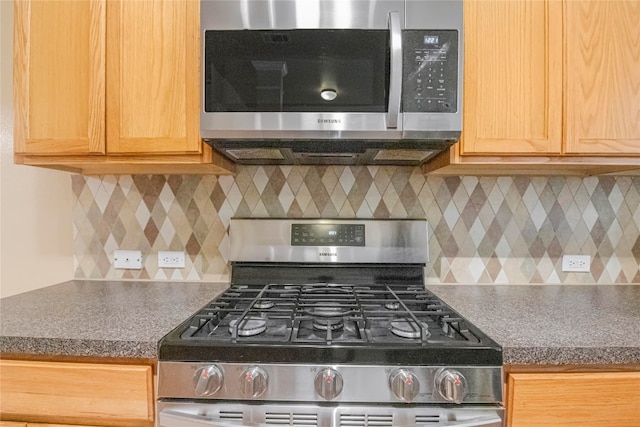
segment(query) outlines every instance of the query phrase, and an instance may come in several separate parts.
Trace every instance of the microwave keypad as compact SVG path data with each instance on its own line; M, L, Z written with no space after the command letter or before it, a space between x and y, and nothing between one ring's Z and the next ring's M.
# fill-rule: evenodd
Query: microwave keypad
M446 31L404 30L403 35L404 56L403 69L403 112L442 112L451 113L457 111L458 50L458 31Z

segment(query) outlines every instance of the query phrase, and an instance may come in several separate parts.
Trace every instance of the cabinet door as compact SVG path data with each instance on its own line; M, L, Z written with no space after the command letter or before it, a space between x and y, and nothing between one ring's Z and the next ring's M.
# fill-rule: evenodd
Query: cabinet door
M520 1L482 0L483 1L464 1L465 31L464 116L461 154L534 154L561 153L562 112L562 3L557 0L524 0Z
M640 42L640 2L624 0L614 1L567 1L565 5L566 71L566 132L565 136L567 152L574 154L640 154Z
M72 155L103 154L105 150L105 0L79 1L38 1L16 0L14 12L15 29L14 34L15 152L21 154Z
M107 150L109 154L126 153L145 153L154 154L177 153L198 153L202 151L199 129L199 2L188 0L153 0L149 1L112 1L108 3L107 18L107 94Z
M0 360L0 418L18 419L36 422L69 423L87 425L107 425L148 426L154 421L153 379L151 366L89 363L76 363Z
M562 427L588 426L593 427L637 427L640 417L640 372L592 373L511 373L508 378L508 398L507 407L509 427L543 427L549 426Z

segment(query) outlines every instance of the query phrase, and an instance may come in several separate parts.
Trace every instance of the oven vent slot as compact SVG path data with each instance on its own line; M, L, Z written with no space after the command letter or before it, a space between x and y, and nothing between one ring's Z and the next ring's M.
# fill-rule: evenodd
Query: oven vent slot
M384 415L352 414L340 414L340 427L393 427L393 415Z
M219 418L225 420L239 421L239 422L243 421L243 412L239 411L222 411L222 409L219 413Z
M318 426L318 418L317 414L313 413L306 414L302 413L292 413L286 412L280 413L266 412L265 419L266 424L278 425L301 426Z
M424 424L440 424L441 420L440 415L435 414L437 415L416 415L415 419L415 423L419 425Z

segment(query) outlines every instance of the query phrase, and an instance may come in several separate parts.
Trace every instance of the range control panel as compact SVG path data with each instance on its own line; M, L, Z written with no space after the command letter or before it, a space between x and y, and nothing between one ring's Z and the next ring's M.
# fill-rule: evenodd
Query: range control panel
M402 32L404 50L403 69L403 112L438 112L453 113L457 112L458 80L458 31L452 30L406 30Z
M365 224L291 224L291 246L365 246Z

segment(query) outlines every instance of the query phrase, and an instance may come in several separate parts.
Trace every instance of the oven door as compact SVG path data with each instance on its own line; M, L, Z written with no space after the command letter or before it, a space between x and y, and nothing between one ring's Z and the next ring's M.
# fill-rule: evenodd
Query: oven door
M448 407L430 406L400 407L350 405L330 406L279 404L253 404L192 402L184 403L159 401L158 406L157 427L267 427L277 425L298 425L322 427L364 426L390 427L504 427L504 409L499 406L472 406Z

